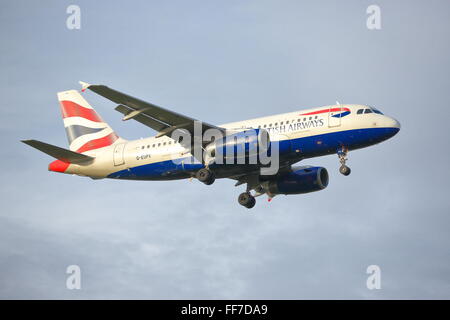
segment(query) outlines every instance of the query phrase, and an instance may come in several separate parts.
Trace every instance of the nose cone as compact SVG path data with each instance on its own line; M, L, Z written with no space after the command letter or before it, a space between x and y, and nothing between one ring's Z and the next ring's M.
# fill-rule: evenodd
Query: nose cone
M390 126L390 127L398 129L397 132L399 131L401 126L398 120L394 119L395 118L390 118L391 125Z
M393 130L394 134L393 135L397 134L400 130L401 125L400 125L399 121L393 118L390 118L390 126Z
M384 125L385 129L386 139L388 139L392 137L397 134L400 130L401 125L400 124L396 119L390 117L386 117L386 118L383 125Z

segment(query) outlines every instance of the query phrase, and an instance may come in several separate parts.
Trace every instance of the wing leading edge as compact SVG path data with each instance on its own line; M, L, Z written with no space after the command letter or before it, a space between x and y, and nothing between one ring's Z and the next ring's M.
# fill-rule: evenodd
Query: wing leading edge
M215 129L225 133L225 129L204 122L200 122L193 118L169 110L148 102L146 102L115 90L103 85L92 85L84 82L80 82L83 87L83 91L88 89L118 104L118 106L114 109L116 110L124 115L123 121L133 119L159 132L157 136L169 135L174 131L178 129L186 129L193 137L194 133L194 125L197 121L202 124L202 133L208 129Z

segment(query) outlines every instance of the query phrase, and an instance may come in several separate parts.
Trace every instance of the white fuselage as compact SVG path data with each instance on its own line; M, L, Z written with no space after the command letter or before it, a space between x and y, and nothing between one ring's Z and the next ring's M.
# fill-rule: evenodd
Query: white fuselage
M260 128L265 129L269 132L271 141L291 141L293 146L298 145L298 148L292 151L302 153L303 141L307 151L304 156L299 158L307 158L328 153L334 146L320 151L321 145L325 143L333 144L335 140L327 140L329 136L342 141L348 141L347 148L354 149L377 143L390 137L390 133L385 137L373 138L376 131L369 129L399 129L399 123L394 119L379 113L372 112L358 114L358 110L371 108L363 105L332 105L253 119L224 124L219 126L226 129L241 130L252 128ZM114 145L86 152L85 154L95 156L95 160L92 164L85 166L71 164L65 173L72 173L95 178L102 178L107 177L116 172L129 171L133 168L155 165L176 159L191 157L190 151L169 137L163 136L158 138L152 137L130 141L119 139ZM357 144L353 147L350 142L359 131L363 130ZM317 142L317 155L310 145ZM367 134L367 143L361 139L363 134ZM319 137L317 141L310 140Z

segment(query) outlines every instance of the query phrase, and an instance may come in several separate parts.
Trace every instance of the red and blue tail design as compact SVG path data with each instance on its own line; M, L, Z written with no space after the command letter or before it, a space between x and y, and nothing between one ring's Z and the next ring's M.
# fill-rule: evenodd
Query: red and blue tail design
M69 91L59 92L58 97L69 144L69 150L81 153L91 150L102 148L113 144L119 138L109 125L101 119L99 115L81 95L77 90L70 90Z

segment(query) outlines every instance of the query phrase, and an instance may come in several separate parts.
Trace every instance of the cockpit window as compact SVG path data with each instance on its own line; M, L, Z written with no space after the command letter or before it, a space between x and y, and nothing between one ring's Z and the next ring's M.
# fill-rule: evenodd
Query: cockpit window
M370 108L360 109L357 110L357 114L365 114L374 113L383 115L383 113L377 109L373 107L368 107Z
M383 113L377 109L372 107L371 108L374 113L383 115Z

